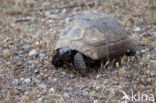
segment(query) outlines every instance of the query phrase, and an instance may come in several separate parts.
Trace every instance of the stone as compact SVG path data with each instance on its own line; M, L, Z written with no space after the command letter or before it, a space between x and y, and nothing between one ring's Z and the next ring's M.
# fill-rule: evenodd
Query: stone
M66 98L70 98L70 95L66 92L62 95Z
M54 88L50 88L49 91L49 92L53 93L54 92Z
M26 91L26 89L24 87L20 86L19 87L18 85L17 90L22 92L23 93L27 92Z
M31 47L28 45L24 45L21 47L25 50L27 50Z
M141 30L141 28L139 27L137 27L133 30L136 32L142 31Z
M151 65L155 67L156 67L156 60L150 60Z
M47 86L44 84L39 84L38 87L45 89Z
M28 78L24 79L25 84L26 83L28 83L32 80L29 78Z
M39 56L40 58L44 58L46 56L45 53L40 53Z
M33 56L37 55L37 51L34 49L29 52L29 56Z

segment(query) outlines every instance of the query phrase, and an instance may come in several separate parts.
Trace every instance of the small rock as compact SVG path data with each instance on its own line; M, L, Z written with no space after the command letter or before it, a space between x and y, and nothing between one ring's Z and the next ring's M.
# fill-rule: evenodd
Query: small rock
M142 54L143 53L147 52L145 50L141 50Z
M134 30L136 32L138 32L142 29L140 27L136 27Z
M73 88L72 87L68 87L67 90L69 91L73 91Z
M99 74L95 77L98 78L102 77L101 76L101 74Z
M54 92L54 88L50 88L49 91L49 92L53 93Z
M39 44L38 40L35 44L35 45L39 45Z
M33 50L29 52L29 56L34 56L38 53L37 52L34 48Z
M46 1L41 4L44 6L48 6L49 4L50 3Z
M37 66L38 68L43 66L41 65L43 64L38 64Z
M48 15L48 17L54 19L58 19L59 15L55 14L50 14L52 15Z
M66 92L62 95L66 98L70 98L70 95Z
M70 74L70 78L72 79L76 77L76 75L74 74Z
M36 68L34 71L34 73L39 74L39 72Z
M25 84L26 83L28 83L32 80L29 78L28 78L24 79Z
M21 85L22 83L22 81L17 79L16 79L12 81L12 85Z
M33 76L34 72L32 71L28 73L27 72L27 76Z
M62 10L62 14L65 14L67 11L65 8Z
M98 100L94 100L93 103L99 103L99 101Z
M41 102L43 99L42 97L37 100Z
M20 81L23 81L24 79L25 78L20 78Z
M154 36L156 37L156 32L154 32Z
M17 90L22 92L23 93L27 92L25 91L27 90L23 87L19 86L18 85Z
M91 92L91 89L89 88L85 88L82 90L89 92Z
M39 46L41 46L45 43L42 41L38 41L34 43L36 44L34 45Z
M39 84L38 87L45 89L46 87L46 85L44 84Z
M95 89L96 91L100 91L101 88L98 86L96 86Z
M68 24L70 20L70 18L68 16L65 20L66 23Z
M57 78L53 78L53 81L56 82L57 80Z
M155 67L156 67L156 60L150 60L151 64Z
M40 53L39 56L40 58L44 58L46 55L44 53Z
M21 47L25 50L27 50L31 47L28 45L24 45Z
M7 58L11 56L10 51L8 49L4 49L6 50L3 50L3 54L2 54L4 58Z
M48 23L52 23L56 22L52 19L48 20Z

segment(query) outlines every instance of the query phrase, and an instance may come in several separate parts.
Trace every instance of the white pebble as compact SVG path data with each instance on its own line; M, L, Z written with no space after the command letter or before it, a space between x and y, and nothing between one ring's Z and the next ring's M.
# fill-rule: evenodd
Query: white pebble
M40 58L44 58L46 55L44 53L40 53L39 56Z
M37 52L34 48L33 50L29 52L29 56L33 56L37 54Z
M156 67L156 60L150 60L151 64L155 67Z
M63 10L62 10L63 15L64 14L68 11L64 8Z
M46 87L46 85L44 84L39 84L38 87L45 89Z
M28 83L32 80L29 78L28 78L24 79L25 84L26 83Z
M138 32L142 29L140 27L136 27L134 30L136 32Z
M50 88L49 91L50 92L54 93L52 92L54 92L54 88Z
M63 95L64 97L69 98L70 96L66 91Z

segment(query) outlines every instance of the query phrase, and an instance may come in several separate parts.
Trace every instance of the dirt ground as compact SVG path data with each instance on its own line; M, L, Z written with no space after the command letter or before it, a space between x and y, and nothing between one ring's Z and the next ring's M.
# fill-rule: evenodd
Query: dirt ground
M156 11L156 0L79 0L0 0L0 103L155 103L156 101ZM63 31L70 21L71 21L77 16L91 11L95 11L103 13L106 13L115 17L123 24L130 38L137 41L137 44L141 50L141 52L132 57L123 57L118 61L114 62L112 61L107 64L101 64L101 68L94 68L90 70L86 77L82 77L75 73L76 72L72 68L62 68L56 69L50 63L54 45L59 34ZM123 98L125 92L130 98L129 100ZM136 94L135 100L131 96ZM145 97L142 99L143 93Z

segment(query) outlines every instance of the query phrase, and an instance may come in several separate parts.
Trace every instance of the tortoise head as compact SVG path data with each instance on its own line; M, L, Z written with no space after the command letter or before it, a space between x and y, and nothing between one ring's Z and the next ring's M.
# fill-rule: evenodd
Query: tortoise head
M56 50L53 52L52 59L51 63L56 67L60 67L63 66L64 61L65 62L69 62L73 57L72 58L73 54L72 56L72 50L69 48L62 48L57 50Z
M74 57L72 57L72 50L69 48L62 48L60 49L59 50L59 55L61 59L62 60L66 62L70 62L68 61L70 60Z

